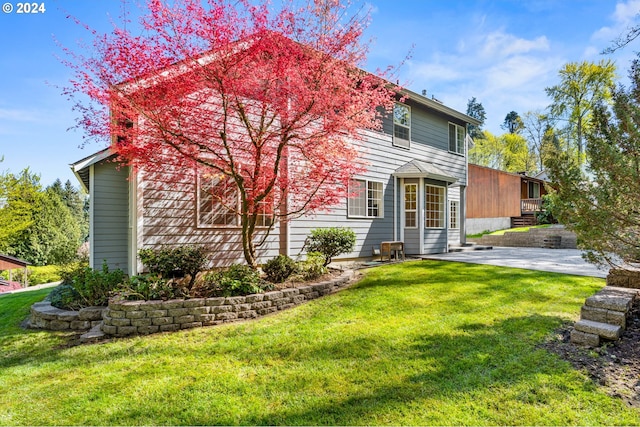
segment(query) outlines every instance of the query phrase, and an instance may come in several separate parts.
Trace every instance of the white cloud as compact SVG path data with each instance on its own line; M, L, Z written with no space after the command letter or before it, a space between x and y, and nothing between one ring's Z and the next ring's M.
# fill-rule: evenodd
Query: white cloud
M544 36L531 40L519 38L511 34L507 34L503 32L494 32L486 36L482 43L482 47L480 53L481 57L493 59L508 57L512 55L516 55L521 54L539 51L543 52L548 51L550 47L548 39Z
M547 36L541 35L531 38L523 38L505 31L493 29L484 33L479 27L471 34L461 35L460 40L450 44L450 51L416 55L422 61L412 61L409 66L411 85L418 92L422 89L427 89L429 96L433 95L447 105L460 111L466 111L467 101L473 96L484 105L487 116L486 130L497 133L501 132L499 126L508 112L513 110L521 114L534 109L547 107L548 103L544 88L555 84L557 72L566 60L558 55L551 53L551 42Z
M640 0L630 0L626 2L617 3L614 11L610 17L612 24L609 26L604 26L599 29L592 35L591 40L595 42L610 42L616 39L622 35L637 22L640 11Z

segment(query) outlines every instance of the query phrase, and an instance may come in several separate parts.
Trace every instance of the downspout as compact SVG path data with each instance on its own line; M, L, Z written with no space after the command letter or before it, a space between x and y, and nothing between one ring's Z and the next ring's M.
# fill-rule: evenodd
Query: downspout
M466 148L465 155L465 173L464 186L460 186L460 216L459 220L460 234L460 242L462 245L466 244L466 192L468 184L468 178L469 174L468 172L469 158L468 154L469 150L473 148L475 144L469 134L467 128L467 132L465 138L465 144Z
M89 266L95 270L95 241L94 237L95 231L95 218L94 220L95 212L95 180L94 165L92 164L89 168Z
M460 242L462 245L466 245L466 196L467 186L460 186L460 210L459 214Z
M445 240L444 253L449 253L449 242L450 220L450 214L449 189L448 183L445 187L445 200L444 204L445 218Z
M425 179L420 177L419 182L419 189L417 197L417 202L419 226L418 228L419 236L419 253L424 255L425 229L425 207L426 203L425 196Z
M288 212L288 208L289 194L288 189L285 189L283 196L283 200L280 204L280 218L278 226L279 226L279 254L283 255L290 256L290 228L287 214ZM283 170L281 172L284 174L288 183L289 165L288 147L284 147L283 154L284 158L282 164Z
M394 176L392 182L392 187L394 204L393 211L393 241L398 241L398 231L397 216L399 207L398 196L398 191L396 191L397 184L398 182L398 178Z
M128 273L131 277L137 275L137 263L138 223L137 184L138 182L136 173L133 167L130 167L129 188L129 202L128 211L129 221L128 238L129 240Z

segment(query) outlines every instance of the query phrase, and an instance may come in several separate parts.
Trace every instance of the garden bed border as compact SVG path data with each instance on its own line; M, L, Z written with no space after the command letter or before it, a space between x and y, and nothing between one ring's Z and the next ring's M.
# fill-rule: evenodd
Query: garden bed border
M76 311L61 310L54 307L47 301L34 304L31 309L30 327L39 329L84 331L93 328L102 331L94 338L122 337L175 331L186 329L220 324L256 318L290 308L303 303L340 290L352 282L355 276L355 270L345 270L338 276L329 280L312 284L244 296L201 298L142 301L109 301L108 307L93 307ZM82 311L91 312L94 317L99 313L101 317L88 322L80 319Z

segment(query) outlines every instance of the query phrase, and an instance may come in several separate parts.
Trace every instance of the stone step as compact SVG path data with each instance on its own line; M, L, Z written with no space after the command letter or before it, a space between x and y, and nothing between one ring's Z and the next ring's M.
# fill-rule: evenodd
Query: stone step
M616 311L625 313L629 311L633 302L634 298L633 296L628 296L612 292L602 292L586 299L585 304L586 306L590 307Z
M583 346L594 347L598 347L600 344L600 338L597 334L587 333L582 332L575 329L572 329L570 337L570 342L577 345Z
M100 323L93 327L87 332L81 335L80 339L81 343L89 343L99 341L106 337L102 330L102 321Z
M581 309L581 320L587 320L597 322L605 323L622 327L624 329L626 326L626 316L624 312L622 312L600 308L593 307L585 305Z
M575 330L588 334L594 334L606 339L613 340L617 340L620 336L622 332L622 327L605 323L586 320L580 319L574 326Z

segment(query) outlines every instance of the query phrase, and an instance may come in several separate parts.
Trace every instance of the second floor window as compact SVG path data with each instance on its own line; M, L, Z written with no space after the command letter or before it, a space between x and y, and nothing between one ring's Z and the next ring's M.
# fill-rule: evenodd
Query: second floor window
M409 149L411 137L411 111L409 106L399 103L394 104L393 119L394 128L393 145L408 148Z
M449 151L454 152L460 154L465 154L465 139L466 135L465 128L460 126L449 122Z

